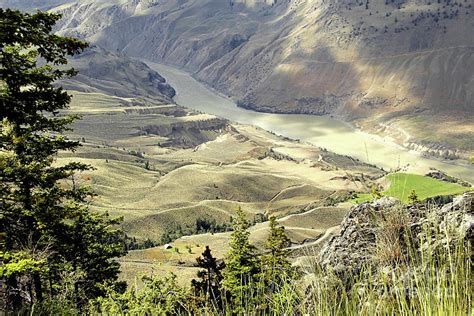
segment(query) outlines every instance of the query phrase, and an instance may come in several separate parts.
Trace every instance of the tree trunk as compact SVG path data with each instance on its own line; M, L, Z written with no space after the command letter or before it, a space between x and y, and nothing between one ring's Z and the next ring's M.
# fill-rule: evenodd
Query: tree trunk
M15 276L10 276L6 281L6 299L7 301L5 302L7 312L9 310L13 312L19 311L21 309L22 303L21 295L20 295L17 281Z
M36 296L36 300L39 302L42 302L43 300L43 293L41 277L40 278L39 272L34 272L33 274L33 278Z

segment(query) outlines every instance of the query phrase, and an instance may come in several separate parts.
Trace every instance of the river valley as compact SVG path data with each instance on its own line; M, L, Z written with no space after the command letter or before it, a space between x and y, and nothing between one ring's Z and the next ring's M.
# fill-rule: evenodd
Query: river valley
M176 89L177 93L175 100L178 104L195 110L219 116L239 123L257 126L280 135L310 143L337 153L351 156L368 163L373 164L388 170L392 169L401 168L406 171L421 174L425 173L431 168L439 169L453 176L458 177L474 184L474 166L464 161L453 161L433 159L422 157L420 153L408 150L390 141L378 136L365 133L355 129L346 123L329 117L309 115L261 113L237 107L232 100L223 96L196 80L188 73L182 70L165 65L146 61L149 67L157 71L166 78L168 82Z

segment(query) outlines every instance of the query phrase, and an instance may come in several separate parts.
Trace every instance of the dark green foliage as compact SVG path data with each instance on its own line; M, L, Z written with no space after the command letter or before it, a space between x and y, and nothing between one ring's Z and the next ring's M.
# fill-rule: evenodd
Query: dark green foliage
M88 314L99 315L105 314L108 315L191 315L189 308L190 296L187 290L178 285L176 279L176 275L173 274L164 278L158 276L142 277L143 286L139 288L131 287L122 293L118 292L113 288L109 288L105 297L101 297L91 302L91 307Z
M60 115L59 111L67 108L71 98L62 88L54 87L53 83L60 78L75 75L73 69L57 70L53 66L66 64L66 58L82 51L88 45L76 39L61 37L50 33L60 15L41 12L34 14L25 14L18 11L0 9L0 221L0 231L2 238L0 257L2 264L0 277L6 291L1 300L4 309L8 311L27 309L59 294L64 284L63 274L67 271L76 275L71 298L77 305L100 293L98 283L116 280L119 266L110 258L123 255L122 233L110 228L118 222L109 220L106 216L92 215L84 205L91 194L87 189L78 185L74 173L89 170L89 166L74 162L60 166L53 163L58 151L73 150L79 146L78 142L68 140L62 134L77 117Z
M289 252L287 249L292 243L285 233L285 229L283 226L279 226L276 218L272 216L269 222L270 234L265 243L265 249L267 253L262 256L262 263L264 279L269 283L269 290L274 292L278 284L275 284L281 282L280 277L284 277L290 274L292 269L291 264L288 259Z
M147 249L155 247L159 245L159 243L147 237L144 241L138 240L134 237L130 237L125 235L125 243L124 245L125 251Z
M371 189L371 194L374 199L379 199L383 197L383 195L379 188L377 186L373 186Z
M299 278L297 269L293 267L289 259L289 252L288 248L292 243L285 233L285 228L278 225L276 218L272 216L269 222L270 233L265 243L265 253L260 257L262 270L261 272L260 281L264 298L260 304L259 309L266 314L270 314L275 310L276 306L286 306L290 307L295 305L298 299L294 286L293 282Z
M245 214L239 209L234 220L234 230L231 236L230 248L227 254L225 263L212 257L209 247L207 246L201 257L197 258L198 266L204 269L198 273L199 280L192 280L192 286L196 298L197 306L210 309L219 314L233 313L237 314L254 312L258 314L269 314L276 313L283 306L290 309L297 305L299 299L293 283L299 276L288 260L290 241L286 235L284 227L278 225L275 217L270 218L270 234L265 243L265 250L263 254L257 252L256 248L249 243L249 221L245 218Z
M246 218L244 212L239 208L236 213L236 217L233 222L233 231L231 235L230 248L226 256L225 261L226 265L223 271L224 280L223 283L224 288L229 295L233 312L239 313L243 312L245 304L250 304L254 303L252 283L257 281L258 274L260 273L260 268L256 253L256 249L249 241L249 233L247 229L249 228L249 223Z
M81 303L86 304L89 298L93 298L104 294L102 287L104 284L115 281L120 271L120 265L113 258L124 255L123 242L123 232L117 229L112 229L111 227L118 225L121 220L110 220L107 215L92 214L85 207L78 216L77 220L70 224L66 232L62 237L60 241L64 246L64 260L70 264L74 270L78 270L83 272L83 277L79 279L76 283L81 290Z
M410 204L414 204L419 202L419 200L418 195L417 195L415 190L412 190L409 196L408 195L408 200Z
M221 272L225 266L224 262L222 260L218 260L212 256L209 246L206 246L205 250L200 257L196 259L198 266L203 269L199 271L197 275L200 280L193 279L191 283L195 296L203 297L206 304L217 307L222 308L223 299L222 298L222 288L221 284L223 277Z
M209 233L214 233L230 231L232 228L230 223L218 224L214 218L197 218L194 225L177 225L168 229L162 236L160 242L163 244L169 243L183 236L190 235Z

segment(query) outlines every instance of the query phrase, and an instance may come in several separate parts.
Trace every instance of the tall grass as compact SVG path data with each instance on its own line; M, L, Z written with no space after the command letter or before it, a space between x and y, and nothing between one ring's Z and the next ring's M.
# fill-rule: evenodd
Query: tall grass
M459 233L459 228L454 225L438 225L437 220L427 220L418 234L414 234L402 225L409 224L403 217L393 214L383 224L383 228L378 234L378 240L374 255L374 262L370 262L357 276L352 276L354 285L348 288L333 274L316 268L315 278L310 287L310 296L303 312L318 315L474 315L472 300L474 289L474 277L472 268L471 245ZM402 231L402 235L397 235L396 231ZM426 218L430 218L432 214L426 214ZM308 305L311 310L307 310Z

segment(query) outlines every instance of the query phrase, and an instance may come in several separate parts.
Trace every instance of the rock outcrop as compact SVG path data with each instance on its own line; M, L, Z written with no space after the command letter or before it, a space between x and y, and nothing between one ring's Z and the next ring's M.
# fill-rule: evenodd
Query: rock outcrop
M440 207L420 204L406 207L396 200L385 197L372 203L366 203L353 207L343 220L341 227L340 234L331 238L321 250L319 260L323 270L331 271L339 277L346 283L350 283L352 279L360 275L363 270L377 271L387 266L381 262L377 248L377 244L384 235L389 234L386 230L396 229L400 239L396 238L400 243L399 256L403 257L409 251L403 241L402 233L415 237L411 240L415 243L412 249L423 249L429 246L446 247L458 237L465 238L474 246L474 193L470 192L455 198L453 202ZM426 229L434 230L445 233L438 235L434 233L428 235L437 240L422 239L418 238L422 232L426 233ZM399 216L395 221L387 219L394 214ZM421 245L419 240L423 240Z
M229 128L229 122L224 119L216 117L204 115L189 115L187 120L174 121L167 124L149 125L142 127L141 130L145 135L149 135L149 134L162 136L170 139L166 142L164 142L160 145L167 147L182 148L191 148L212 140L219 136L223 130Z

